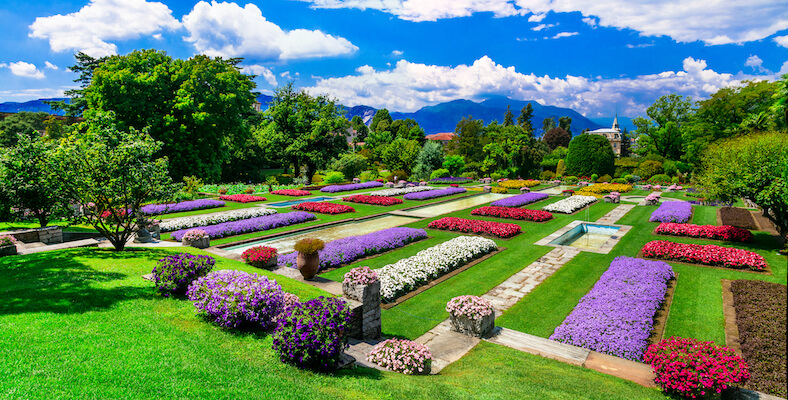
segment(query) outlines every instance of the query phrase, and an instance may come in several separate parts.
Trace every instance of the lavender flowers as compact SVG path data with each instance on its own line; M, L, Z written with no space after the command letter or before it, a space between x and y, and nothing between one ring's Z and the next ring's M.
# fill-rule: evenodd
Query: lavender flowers
M512 207L519 207L539 201L546 199L548 195L544 193L526 193L498 200L491 203L491 206Z
M209 236L212 239L252 232L262 231L304 222L316 219L314 215L306 212L299 211L280 213L236 221L226 222L215 225L196 227L206 232ZM187 231L187 229L172 232L172 238L179 241Z
M279 284L274 280L270 280L265 276L232 270L219 270L211 273L193 282L189 289L187 294L199 312L207 314L218 324L225 327L238 327L242 325L251 324L266 327L275 323L274 318L284 310L285 306L284 292Z
M403 198L407 200L425 200L440 197L448 196L466 192L466 188L450 187L445 189L434 190L419 192L409 193L404 195Z
M198 200L194 200L168 204L151 204L143 206L140 210L143 214L150 215L156 215L161 214L182 212L203 209L215 208L224 206L226 202L210 199L200 199Z
M336 185L327 186L320 189L321 192L332 193L372 188L379 187L383 186L383 183L375 181L370 181L368 182L360 183L356 184Z
M664 222L685 223L690 220L692 213L692 206L689 202L683 201L663 201L660 205L651 215L649 221L654 222Z

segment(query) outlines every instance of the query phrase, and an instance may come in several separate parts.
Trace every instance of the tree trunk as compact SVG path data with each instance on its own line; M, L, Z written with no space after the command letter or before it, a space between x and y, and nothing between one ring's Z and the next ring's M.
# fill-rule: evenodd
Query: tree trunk
M41 228L43 228L47 226L48 222L48 215L45 213L41 213L37 215L37 218L39 222Z
M292 157L292 162L294 170L294 174L293 172L294 177L299 177L300 175L300 166L298 157Z
M307 181L306 182L307 185L311 184L313 175L314 174L316 169L316 165L313 163L307 162L305 165L305 177Z

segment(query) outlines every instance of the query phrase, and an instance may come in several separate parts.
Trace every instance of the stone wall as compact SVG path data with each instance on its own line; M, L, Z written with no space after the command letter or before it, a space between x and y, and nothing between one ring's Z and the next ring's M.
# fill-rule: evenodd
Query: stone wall
M8 234L12 235L18 240L24 243L28 243L41 242L45 244L50 244L63 243L63 235L62 228L58 226L49 227L26 230L10 232Z
M349 331L349 337L357 339L372 339L381 337L381 325L380 290L380 283L379 281L369 285L359 286L343 284L343 290L345 299L351 306L351 327Z

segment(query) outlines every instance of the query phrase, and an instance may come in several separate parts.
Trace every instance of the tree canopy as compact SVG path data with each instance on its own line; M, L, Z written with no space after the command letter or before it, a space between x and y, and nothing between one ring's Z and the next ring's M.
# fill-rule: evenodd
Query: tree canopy
M615 170L615 156L609 142L604 136L587 134L577 136L571 140L568 148L568 152L565 160L567 174L575 176L591 176L592 174L603 175L613 175Z
M570 134L561 127L556 127L546 132L544 136L543 135L543 140L552 151L558 147L568 147L570 142L571 138Z

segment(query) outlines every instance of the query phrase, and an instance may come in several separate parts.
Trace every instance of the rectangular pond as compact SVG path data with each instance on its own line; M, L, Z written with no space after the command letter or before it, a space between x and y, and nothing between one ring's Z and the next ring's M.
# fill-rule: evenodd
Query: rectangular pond
M512 196L508 194L486 193L478 195L435 205L430 205L401 212L401 214L408 214L413 216L427 218L473 207L488 203L493 201Z
M609 225L580 221L576 220L571 222L562 228L535 243L537 245L557 247L567 246L576 248L585 251L604 254L608 254L612 249L631 228L631 226L623 225Z
M313 197L315 198L300 199L296 200L284 201L266 204L266 206L279 207L286 207L307 202L319 202L327 200L334 200L334 197Z

